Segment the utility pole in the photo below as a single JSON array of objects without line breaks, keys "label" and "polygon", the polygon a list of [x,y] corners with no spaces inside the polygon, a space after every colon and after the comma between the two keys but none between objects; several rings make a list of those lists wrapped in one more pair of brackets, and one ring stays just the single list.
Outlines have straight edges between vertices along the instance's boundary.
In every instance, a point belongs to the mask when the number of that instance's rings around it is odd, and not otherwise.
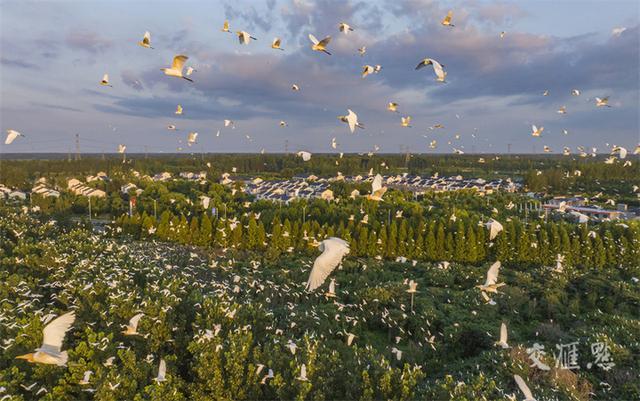
[{"label": "utility pole", "polygon": [[79,160],[81,159],[80,152],[80,148],[79,135],[77,132],[75,135],[75,143],[76,151],[75,160]]},{"label": "utility pole", "polygon": [[510,143],[508,143],[507,146],[508,154],[511,154],[511,148],[512,144]]},{"label": "utility pole", "polygon": [[157,204],[156,199],[153,199],[154,205],[154,220],[157,220]]},{"label": "utility pole", "polygon": [[90,224],[92,223],[92,219],[91,202],[91,197],[88,197],[88,202],[89,216],[89,220]]},{"label": "utility pole", "polygon": [[289,153],[289,141],[287,138],[285,141],[285,145],[284,149],[286,155],[287,154]]}]

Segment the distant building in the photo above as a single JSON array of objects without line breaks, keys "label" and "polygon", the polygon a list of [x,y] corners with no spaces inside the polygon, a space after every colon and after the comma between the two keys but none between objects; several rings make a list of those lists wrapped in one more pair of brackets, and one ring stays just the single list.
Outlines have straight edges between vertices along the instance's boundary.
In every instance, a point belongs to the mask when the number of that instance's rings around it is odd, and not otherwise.
[{"label": "distant building", "polygon": [[67,187],[69,191],[77,195],[91,197],[95,197],[102,198],[106,197],[106,192],[101,190],[92,188],[85,185],[80,181],[74,178],[69,180],[68,179]]},{"label": "distant building", "polygon": [[43,197],[53,197],[57,198],[60,196],[60,192],[56,190],[47,187],[45,183],[40,180],[38,180],[39,183],[32,188],[31,192],[39,195]]},{"label": "distant building", "polygon": [[172,175],[168,172],[164,172],[156,174],[152,177],[153,181],[158,181],[163,182],[161,181],[166,181],[172,178]]}]

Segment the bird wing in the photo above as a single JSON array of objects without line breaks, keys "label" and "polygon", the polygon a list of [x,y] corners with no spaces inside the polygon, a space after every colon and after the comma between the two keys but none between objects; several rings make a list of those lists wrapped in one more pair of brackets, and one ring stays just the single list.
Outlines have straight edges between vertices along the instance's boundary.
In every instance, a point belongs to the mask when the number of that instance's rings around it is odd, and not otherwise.
[{"label": "bird wing", "polygon": [[382,176],[379,174],[377,174],[372,182],[372,192],[374,192],[379,191],[382,187]]},{"label": "bird wing", "polygon": [[501,263],[497,260],[489,269],[487,272],[486,283],[486,285],[496,284],[498,277],[499,270],[501,266]]},{"label": "bird wing", "polygon": [[184,64],[188,58],[187,56],[183,55],[177,55],[173,58],[172,67],[174,69],[182,71]]},{"label": "bird wing", "polygon": [[425,59],[425,60],[420,61],[418,65],[415,68],[415,70],[418,70],[423,68],[428,64],[427,61],[429,59]]},{"label": "bird wing", "polygon": [[104,74],[103,77],[102,81],[107,82],[108,82],[109,78],[108,74]]},{"label": "bird wing", "polygon": [[514,378],[519,388],[522,392],[527,400],[535,399],[534,398],[532,392],[524,381],[519,375],[515,374]]},{"label": "bird wing", "polygon": [[537,127],[534,125],[532,125],[532,130],[534,133],[538,131]]},{"label": "bird wing", "polygon": [[139,313],[132,317],[129,322],[129,326],[130,326],[135,330],[137,330],[138,323],[142,316],[144,316],[144,314],[143,313]]},{"label": "bird wing", "polygon": [[55,350],[55,352],[60,352],[65,334],[68,331],[75,320],[75,313],[72,311],[60,316],[49,323],[43,330],[43,340],[42,347],[46,350]]},{"label": "bird wing", "polygon": [[11,144],[20,134],[20,133],[14,130],[9,129],[8,131],[7,129],[7,137],[5,141],[5,144]]},{"label": "bird wing", "polygon": [[150,44],[150,32],[148,31],[146,31],[143,38],[143,43],[148,44]]},{"label": "bird wing", "polygon": [[436,75],[440,78],[444,78],[445,74],[444,70],[441,64],[438,62],[434,60],[431,60],[431,64],[433,64],[434,71]]},{"label": "bird wing", "polygon": [[228,31],[229,29],[229,24],[228,20],[225,20],[223,26],[223,30]]},{"label": "bird wing", "polygon": [[351,132],[353,133],[357,124],[357,116],[354,112],[349,109],[348,108],[347,122],[349,126]]},{"label": "bird wing", "polygon": [[329,43],[331,39],[331,36],[327,36],[319,42],[319,45],[323,46],[327,46]]},{"label": "bird wing", "polygon": [[164,359],[161,359],[160,361],[158,374],[158,378],[160,379],[164,379],[166,375],[166,363]]},{"label": "bird wing", "polygon": [[311,34],[308,35],[308,36],[310,40],[314,45],[318,45],[319,43],[319,42],[315,36]]},{"label": "bird wing", "polygon": [[323,252],[321,255],[316,258],[306,286],[307,290],[312,291],[321,286],[330,273],[338,266],[344,256],[349,253],[349,246],[347,242],[339,238],[332,237],[323,241],[322,242],[320,247]]},{"label": "bird wing", "polygon": [[508,336],[507,331],[507,327],[505,323],[503,323],[501,324],[500,335],[500,342],[505,343],[506,345]]},{"label": "bird wing", "polygon": [[279,47],[281,42],[282,41],[278,38],[276,38],[275,40],[274,38],[273,45],[275,47]]}]

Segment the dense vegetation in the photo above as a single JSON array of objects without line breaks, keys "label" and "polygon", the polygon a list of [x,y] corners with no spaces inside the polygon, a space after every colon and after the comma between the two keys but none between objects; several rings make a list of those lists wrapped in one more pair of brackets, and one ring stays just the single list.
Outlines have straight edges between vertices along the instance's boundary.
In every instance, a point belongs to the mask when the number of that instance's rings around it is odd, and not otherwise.
[{"label": "dense vegetation", "polygon": [[[529,264],[505,263],[499,278],[507,284],[495,298],[496,306],[485,303],[475,286],[483,282],[487,265],[452,264],[447,270],[430,263],[394,263],[348,256],[335,275],[338,298],[325,298],[322,290],[309,295],[303,288],[313,258],[286,253],[273,259],[247,250],[192,248],[146,240],[142,242],[111,239],[81,228],[65,229],[40,214],[25,213],[11,207],[0,210],[0,295],[3,320],[0,330],[6,348],[0,359],[0,385],[12,400],[87,400],[360,399],[453,399],[458,400],[503,399],[512,393],[520,397],[512,377],[515,372],[525,378],[538,400],[638,399],[640,304],[637,264],[585,269],[566,268],[562,273]],[[74,309],[78,317],[64,344],[70,355],[68,367],[33,365],[12,358],[39,346],[44,317]],[[578,342],[580,370],[566,370],[553,367],[554,345]],[[607,371],[585,365],[592,360],[590,343],[606,342],[615,366]],[[545,346],[550,372],[531,367],[526,351],[534,342]],[[138,311],[145,312],[139,327],[142,337],[121,336],[121,327]],[[510,349],[495,348],[501,322],[508,324]],[[168,363],[168,382],[154,383],[160,357]],[[412,312],[406,279],[419,282]],[[87,369],[94,372],[87,386],[78,383]],[[308,381],[297,381],[302,363],[306,365]],[[274,370],[274,378],[260,384],[268,368]],[[356,334],[352,346],[346,344],[346,333]],[[207,338],[205,329],[214,330],[219,324],[220,332]],[[399,361],[392,349],[403,351]],[[114,357],[112,366],[104,366],[109,357]],[[259,364],[266,367],[256,375]],[[289,344],[296,343],[295,355]]]}]

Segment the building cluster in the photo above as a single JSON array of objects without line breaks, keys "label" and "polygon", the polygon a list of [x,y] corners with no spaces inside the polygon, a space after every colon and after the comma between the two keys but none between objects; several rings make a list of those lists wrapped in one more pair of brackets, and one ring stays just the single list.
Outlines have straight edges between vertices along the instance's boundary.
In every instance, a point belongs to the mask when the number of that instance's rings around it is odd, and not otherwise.
[{"label": "building cluster", "polygon": [[77,179],[73,178],[67,181],[67,189],[71,192],[77,195],[102,198],[106,197],[106,192],[102,190],[89,187]]},{"label": "building cluster", "polygon": [[[264,181],[258,178],[251,181],[245,181],[245,191],[258,199],[262,199],[285,202],[298,198],[318,198],[332,200],[333,194],[329,188],[330,183],[335,181],[356,182],[369,182],[373,181],[373,176],[344,176],[340,174],[336,177],[325,179],[314,176],[300,177],[295,177],[289,180],[278,180]],[[482,194],[488,194],[498,191],[514,192],[520,189],[520,185],[509,180],[497,179],[489,181],[480,178],[476,179],[465,179],[461,176],[449,177],[439,177],[435,176],[426,178],[420,176],[404,174],[395,176],[383,176],[383,185],[392,188],[410,191],[416,195],[420,195],[430,191],[452,191],[466,189],[473,189]],[[229,183],[234,182],[227,174],[223,179],[222,183]],[[354,191],[351,196],[357,196],[359,191]]]},{"label": "building cluster", "polygon": [[427,192],[439,192],[454,191],[468,189],[476,190],[481,194],[490,194],[497,191],[514,192],[520,189],[521,185],[513,182],[509,179],[494,179],[489,181],[479,178],[466,179],[461,176],[443,177],[434,176],[426,177],[405,174],[395,176],[383,177],[386,184],[390,187],[410,191],[417,195],[423,194]]},{"label": "building cluster", "polygon": [[636,212],[629,210],[626,204],[618,203],[615,210],[611,209],[605,209],[596,205],[589,205],[590,199],[582,197],[555,197],[543,205],[546,215],[553,213],[560,214],[569,219],[579,223],[586,223],[591,220],[596,221],[604,221],[624,219],[636,219],[638,210]]},{"label": "building cluster", "polygon": [[0,199],[17,200],[25,200],[26,198],[26,193],[22,191],[15,189],[10,188],[0,184]]},{"label": "building cluster", "polygon": [[333,200],[333,193],[329,188],[329,181],[322,179],[315,181],[302,178],[295,178],[290,180],[276,180],[264,181],[260,179],[256,179],[246,183],[245,190],[248,193],[253,195],[259,200],[268,200],[288,203],[290,200],[302,198],[304,199],[315,198],[319,198],[327,200]]},{"label": "building cluster", "polygon": [[31,191],[31,192],[39,195],[43,197],[53,197],[57,198],[60,196],[60,192],[56,190],[49,187],[48,186],[45,178],[40,178],[35,184]]}]

